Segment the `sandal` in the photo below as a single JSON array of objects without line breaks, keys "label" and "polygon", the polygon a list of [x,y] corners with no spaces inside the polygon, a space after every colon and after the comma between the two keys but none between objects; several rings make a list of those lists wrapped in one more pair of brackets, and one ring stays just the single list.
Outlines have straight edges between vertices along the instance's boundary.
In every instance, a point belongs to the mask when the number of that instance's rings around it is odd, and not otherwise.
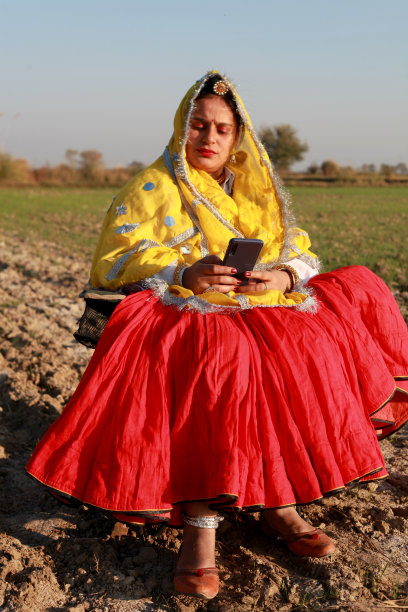
[{"label": "sandal", "polygon": [[291,552],[297,556],[306,557],[322,557],[330,555],[335,551],[335,545],[331,539],[324,533],[320,529],[316,528],[309,531],[289,534],[283,534],[271,527],[266,519],[262,514],[261,519],[261,527],[264,533],[267,535],[284,541]]},{"label": "sandal", "polygon": [[[208,600],[213,599],[218,594],[219,588],[219,579],[218,570],[215,566],[210,568],[186,569],[176,570],[174,578],[174,588],[177,593],[188,595]],[[216,529],[223,518],[219,516],[205,516],[191,517],[185,514],[183,518],[185,523],[195,527]]]},{"label": "sandal", "polygon": [[219,588],[219,582],[218,569],[214,567],[215,568],[205,568],[194,570],[176,570],[174,580],[174,588],[177,593],[184,594],[208,600],[212,599],[218,594]]}]

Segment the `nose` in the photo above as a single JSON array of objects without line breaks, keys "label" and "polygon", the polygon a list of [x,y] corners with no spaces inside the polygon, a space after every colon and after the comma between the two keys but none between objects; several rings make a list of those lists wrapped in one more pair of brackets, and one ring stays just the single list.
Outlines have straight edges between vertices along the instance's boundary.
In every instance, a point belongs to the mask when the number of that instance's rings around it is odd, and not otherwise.
[{"label": "nose", "polygon": [[214,124],[210,123],[207,128],[203,136],[203,142],[209,144],[214,143],[216,140],[216,127]]}]

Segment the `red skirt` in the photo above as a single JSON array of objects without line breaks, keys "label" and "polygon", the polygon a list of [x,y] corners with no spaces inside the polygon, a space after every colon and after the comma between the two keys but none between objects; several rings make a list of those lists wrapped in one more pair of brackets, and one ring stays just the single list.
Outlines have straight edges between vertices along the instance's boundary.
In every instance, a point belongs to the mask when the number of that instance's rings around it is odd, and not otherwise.
[{"label": "red skirt", "polygon": [[100,507],[122,520],[138,522],[147,518],[180,524],[180,502],[210,499],[212,507],[259,509],[307,503],[343,489],[356,480],[387,476],[378,440],[401,426],[408,419],[408,329],[387,286],[367,268],[355,266],[316,276],[310,283],[320,306],[314,314],[287,308],[255,308],[235,313],[202,314],[165,305],[149,290],[126,297],[117,307],[104,332],[80,384],[62,414],[43,436],[27,466],[28,472],[62,498]]}]

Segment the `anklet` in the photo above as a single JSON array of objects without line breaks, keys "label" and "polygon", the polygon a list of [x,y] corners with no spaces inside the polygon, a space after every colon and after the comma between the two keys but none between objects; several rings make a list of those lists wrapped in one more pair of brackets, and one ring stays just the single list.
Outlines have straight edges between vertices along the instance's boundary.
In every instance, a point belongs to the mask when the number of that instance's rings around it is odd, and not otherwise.
[{"label": "anklet", "polygon": [[224,517],[218,515],[210,516],[194,516],[194,517],[184,514],[183,519],[184,523],[195,527],[206,528],[212,528],[216,529],[220,522],[224,520]]}]

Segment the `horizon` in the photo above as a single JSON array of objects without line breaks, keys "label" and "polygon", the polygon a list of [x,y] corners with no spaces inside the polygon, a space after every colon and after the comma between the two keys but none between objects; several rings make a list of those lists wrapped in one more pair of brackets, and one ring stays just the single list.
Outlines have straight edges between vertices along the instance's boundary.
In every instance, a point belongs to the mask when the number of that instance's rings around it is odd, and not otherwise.
[{"label": "horizon", "polygon": [[408,42],[405,30],[408,14],[408,2],[392,0],[386,6],[377,0],[328,4],[322,0],[281,2],[265,0],[249,11],[243,0],[225,0],[222,5],[212,0],[203,5],[191,5],[187,0],[171,5],[161,0],[153,6],[144,6],[131,0],[73,1],[67,6],[47,0],[38,0],[34,5],[27,0],[5,0],[2,4],[3,28],[0,44],[3,60],[0,70],[3,85],[0,103],[0,151],[27,160],[32,167],[63,163],[66,149],[101,151],[107,167],[126,166],[136,160],[148,165],[161,154],[171,135],[173,116],[180,101],[191,84],[212,67],[226,74],[236,85],[256,129],[286,123],[294,127],[300,140],[310,145],[303,161],[294,164],[293,171],[305,170],[311,163],[332,159],[342,166],[353,166],[408,163],[407,119],[408,85],[406,70]]}]

